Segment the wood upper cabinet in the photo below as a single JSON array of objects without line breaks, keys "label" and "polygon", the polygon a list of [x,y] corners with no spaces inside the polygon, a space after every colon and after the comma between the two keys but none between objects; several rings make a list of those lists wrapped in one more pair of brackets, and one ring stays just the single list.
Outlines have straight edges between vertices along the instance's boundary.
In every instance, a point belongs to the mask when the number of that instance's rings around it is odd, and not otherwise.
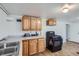
[{"label": "wood upper cabinet", "polygon": [[37,18],[35,17],[31,17],[31,30],[35,31],[37,26],[36,27],[37,23],[36,25],[37,21]]},{"label": "wood upper cabinet", "polygon": [[41,29],[41,19],[37,17],[27,16],[23,16],[22,19],[22,30],[25,31],[30,31],[28,30],[35,31],[40,31]]},{"label": "wood upper cabinet", "polygon": [[45,49],[45,40],[43,39],[38,39],[38,52],[43,52]]},{"label": "wood upper cabinet", "polygon": [[24,56],[28,56],[28,40],[23,40],[22,43],[22,55]]},{"label": "wood upper cabinet", "polygon": [[52,18],[49,18],[47,21],[47,25],[51,26],[56,25],[56,20]]},{"label": "wood upper cabinet", "polygon": [[37,53],[37,39],[31,39],[33,40],[29,40],[29,55],[33,55],[33,54]]},{"label": "wood upper cabinet", "polygon": [[22,29],[23,31],[27,31],[30,30],[30,16],[23,16],[22,19]]},{"label": "wood upper cabinet", "polygon": [[39,18],[37,18],[36,26],[36,30],[39,31],[41,30],[42,22],[41,24],[41,19]]},{"label": "wood upper cabinet", "polygon": [[31,30],[36,31],[40,31],[41,29],[41,19],[36,17],[31,17]]}]

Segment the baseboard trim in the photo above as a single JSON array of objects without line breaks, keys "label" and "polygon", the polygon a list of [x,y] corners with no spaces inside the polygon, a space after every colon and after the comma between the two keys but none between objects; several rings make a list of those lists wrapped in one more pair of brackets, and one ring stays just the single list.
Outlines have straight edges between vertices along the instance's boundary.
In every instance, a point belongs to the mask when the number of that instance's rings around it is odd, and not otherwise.
[{"label": "baseboard trim", "polygon": [[79,44],[79,42],[69,41],[67,42],[71,42],[74,43]]}]

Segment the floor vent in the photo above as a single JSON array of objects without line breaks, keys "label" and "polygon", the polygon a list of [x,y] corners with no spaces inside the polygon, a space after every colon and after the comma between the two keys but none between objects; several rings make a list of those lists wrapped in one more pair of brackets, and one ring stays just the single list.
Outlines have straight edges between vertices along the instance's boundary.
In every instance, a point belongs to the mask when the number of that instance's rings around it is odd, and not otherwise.
[{"label": "floor vent", "polygon": [[76,53],[79,54],[79,52]]}]

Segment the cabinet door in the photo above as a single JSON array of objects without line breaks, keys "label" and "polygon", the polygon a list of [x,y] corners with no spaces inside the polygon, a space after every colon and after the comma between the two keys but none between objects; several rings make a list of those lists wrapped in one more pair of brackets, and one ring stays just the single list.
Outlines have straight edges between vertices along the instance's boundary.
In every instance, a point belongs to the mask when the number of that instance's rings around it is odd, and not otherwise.
[{"label": "cabinet door", "polygon": [[30,30],[30,16],[23,16],[22,19],[22,30],[25,31]]},{"label": "cabinet door", "polygon": [[52,26],[52,25],[56,25],[56,20],[51,18],[50,17],[47,21],[47,25]]},{"label": "cabinet door", "polygon": [[31,30],[34,31],[36,30],[36,27],[37,23],[36,25],[37,21],[36,17],[31,17]]},{"label": "cabinet door", "polygon": [[29,40],[29,55],[33,55],[33,54],[37,53],[37,39],[31,39],[33,40]]},{"label": "cabinet door", "polygon": [[36,30],[39,31],[41,30],[41,23],[42,25],[41,20],[40,18],[37,18],[36,26]]},{"label": "cabinet door", "polygon": [[38,39],[38,52],[43,52],[45,49],[45,43],[44,39]]},{"label": "cabinet door", "polygon": [[28,56],[28,40],[23,40],[22,43],[22,55],[24,56]]}]

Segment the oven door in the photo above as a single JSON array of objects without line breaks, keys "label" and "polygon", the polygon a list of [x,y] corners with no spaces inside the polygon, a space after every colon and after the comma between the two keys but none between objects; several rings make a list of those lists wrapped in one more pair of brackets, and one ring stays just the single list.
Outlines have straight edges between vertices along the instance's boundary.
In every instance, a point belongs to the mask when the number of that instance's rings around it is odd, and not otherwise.
[{"label": "oven door", "polygon": [[62,41],[58,40],[55,40],[53,43],[55,44],[52,46],[57,47],[62,46]]}]

